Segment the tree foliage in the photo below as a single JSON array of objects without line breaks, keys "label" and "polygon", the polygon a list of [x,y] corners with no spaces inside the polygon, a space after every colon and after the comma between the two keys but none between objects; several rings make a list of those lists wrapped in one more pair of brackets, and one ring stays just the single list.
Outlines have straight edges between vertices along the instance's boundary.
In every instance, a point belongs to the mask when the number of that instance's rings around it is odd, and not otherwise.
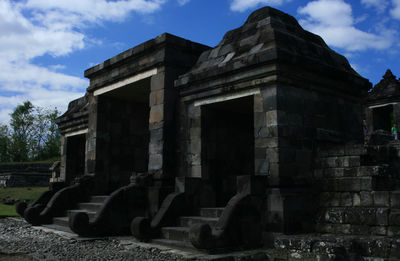
[{"label": "tree foliage", "polygon": [[60,140],[60,135],[55,120],[59,114],[57,109],[51,110],[36,106],[26,100],[23,104],[17,106],[11,114],[10,127],[6,125],[0,125],[0,162],[13,162],[34,161],[50,159],[59,156]]}]

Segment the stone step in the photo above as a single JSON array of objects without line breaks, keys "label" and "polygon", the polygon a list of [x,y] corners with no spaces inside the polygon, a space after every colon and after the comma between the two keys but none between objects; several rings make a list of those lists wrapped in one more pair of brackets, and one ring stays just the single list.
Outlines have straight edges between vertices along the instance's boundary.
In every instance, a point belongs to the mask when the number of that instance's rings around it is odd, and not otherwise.
[{"label": "stone step", "polygon": [[54,230],[59,231],[68,232],[68,233],[76,235],[76,233],[72,231],[69,227],[57,225],[55,224],[46,224],[41,226],[43,226],[43,227]]},{"label": "stone step", "polygon": [[198,213],[201,217],[218,218],[221,216],[224,209],[225,208],[202,208],[197,211]]},{"label": "stone step", "polygon": [[154,239],[150,242],[152,243],[167,246],[175,248],[188,249],[194,249],[193,245],[191,243],[187,242],[174,240],[164,239]]},{"label": "stone step", "polygon": [[79,209],[76,209],[72,210],[68,210],[68,214],[72,214],[78,212],[86,212],[88,215],[90,221],[94,219],[97,213],[98,212],[92,211],[84,211]]},{"label": "stone step", "polygon": [[53,224],[56,225],[64,227],[68,227],[69,229],[69,218],[67,217],[54,217],[53,220]]},{"label": "stone step", "polygon": [[187,242],[189,242],[189,228],[187,227],[162,227],[161,232],[164,239],[171,240]]},{"label": "stone step", "polygon": [[78,209],[80,210],[84,210],[92,212],[96,212],[100,210],[101,209],[103,205],[102,203],[97,203],[85,202],[83,203],[79,203],[78,205]]},{"label": "stone step", "polygon": [[89,199],[89,203],[104,203],[106,200],[107,198],[108,200],[109,196],[103,195],[99,196],[101,195],[97,196],[91,196],[90,201]]},{"label": "stone step", "polygon": [[218,218],[211,217],[191,216],[187,216],[185,217],[179,217],[178,220],[178,224],[183,227],[190,227],[195,224],[201,223],[202,224],[209,224],[212,229],[216,224],[218,222]]}]

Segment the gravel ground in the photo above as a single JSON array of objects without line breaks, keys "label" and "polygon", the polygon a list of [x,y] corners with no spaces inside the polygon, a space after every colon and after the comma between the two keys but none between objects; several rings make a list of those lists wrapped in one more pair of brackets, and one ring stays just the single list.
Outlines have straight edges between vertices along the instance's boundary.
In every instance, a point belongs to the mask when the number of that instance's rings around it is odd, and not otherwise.
[{"label": "gravel ground", "polygon": [[196,257],[185,256],[185,254],[174,254],[173,251],[161,248],[151,247],[141,247],[139,243],[129,242],[133,240],[123,240],[116,238],[112,238],[93,240],[85,240],[87,241],[65,238],[53,233],[40,230],[34,228],[21,219],[8,218],[0,219],[0,261],[7,260],[18,260],[22,261],[35,260],[133,260],[142,261],[153,260],[174,260],[178,261],[192,259]]},{"label": "gravel ground", "polygon": [[19,261],[54,260],[108,260],[161,261],[186,261],[190,260],[209,261],[228,261],[245,260],[264,261],[269,260],[264,250],[245,251],[222,255],[209,255],[199,252],[191,252],[169,248],[163,246],[141,243],[136,241],[131,237],[124,237],[104,238],[85,240],[81,238],[66,236],[62,236],[62,232],[57,234],[48,229],[43,229],[32,226],[20,218],[4,218],[0,220],[0,261],[4,261],[8,260]]}]

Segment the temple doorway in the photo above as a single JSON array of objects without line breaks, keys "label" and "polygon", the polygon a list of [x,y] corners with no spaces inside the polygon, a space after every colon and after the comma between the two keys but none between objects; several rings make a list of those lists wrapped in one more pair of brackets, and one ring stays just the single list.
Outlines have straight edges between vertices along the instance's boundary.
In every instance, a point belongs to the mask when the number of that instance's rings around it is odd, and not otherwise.
[{"label": "temple doorway", "polygon": [[253,175],[254,171],[254,134],[253,95],[248,97],[240,98],[227,101],[219,102],[202,106],[202,174],[203,182],[209,186],[214,194],[215,207],[223,207],[236,193],[236,176],[241,175]]}]

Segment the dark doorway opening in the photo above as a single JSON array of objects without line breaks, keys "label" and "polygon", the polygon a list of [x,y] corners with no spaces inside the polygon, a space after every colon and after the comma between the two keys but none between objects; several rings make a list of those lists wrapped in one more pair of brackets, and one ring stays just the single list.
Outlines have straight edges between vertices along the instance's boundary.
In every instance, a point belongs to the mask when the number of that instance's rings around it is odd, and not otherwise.
[{"label": "dark doorway opening", "polygon": [[76,178],[84,175],[85,169],[85,162],[86,140],[86,133],[78,135],[67,137],[66,148],[67,152],[66,159],[66,183],[71,184],[74,180]]},{"label": "dark doorway opening", "polygon": [[99,133],[103,133],[104,137],[102,149],[104,172],[108,181],[108,192],[111,192],[130,183],[130,177],[133,172],[147,172],[148,168],[149,128],[149,117],[150,109],[149,105],[150,85],[150,79],[145,79],[103,94],[99,99],[100,115],[98,119]]},{"label": "dark doorway opening", "polygon": [[388,106],[378,107],[373,109],[373,124],[374,130],[378,130],[379,129],[387,131],[390,131],[393,123],[393,105],[386,105]]},{"label": "dark doorway opening", "polygon": [[214,195],[214,206],[225,206],[230,199],[236,194],[236,176],[241,175],[253,175],[254,171],[254,133],[253,96],[246,97],[202,106],[202,175],[204,183],[210,187],[209,191],[213,191]]}]

